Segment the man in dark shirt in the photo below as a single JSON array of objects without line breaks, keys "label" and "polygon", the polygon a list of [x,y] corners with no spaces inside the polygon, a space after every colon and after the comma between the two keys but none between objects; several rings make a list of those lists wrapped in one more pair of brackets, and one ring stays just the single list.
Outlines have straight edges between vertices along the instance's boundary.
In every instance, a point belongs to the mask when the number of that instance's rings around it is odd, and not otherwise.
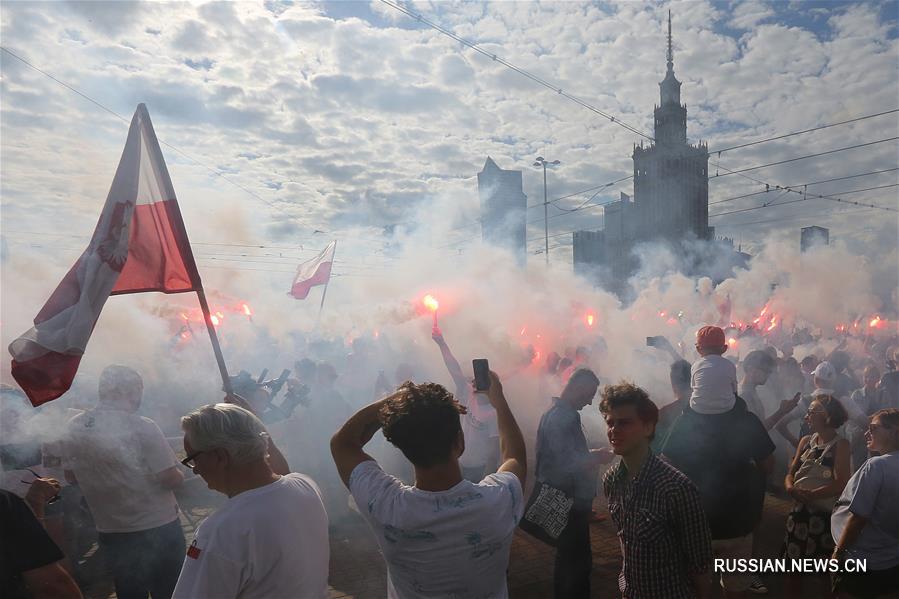
[{"label": "man in dark shirt", "polygon": [[658,420],[655,429],[655,434],[651,446],[654,452],[658,453],[666,439],[671,428],[683,411],[683,406],[688,404],[691,394],[691,364],[685,360],[679,359],[670,364],[669,375],[674,401],[665,405],[659,409]]},{"label": "man in dark shirt", "polygon": [[[721,414],[699,414],[687,406],[671,434],[662,453],[669,462],[688,477],[698,488],[709,523],[715,557],[730,559],[750,559],[752,550],[752,532],[761,517],[764,500],[765,480],[773,465],[774,445],[759,418],[747,410],[745,402],[738,398],[733,409]],[[752,576],[745,574],[723,574],[721,582],[727,596],[738,596],[749,588]]]},{"label": "man in dark shirt", "polygon": [[74,581],[59,563],[65,556],[49,536],[32,510],[36,509],[42,517],[44,503],[58,491],[58,484],[54,486],[45,479],[37,479],[32,485],[28,498],[33,509],[17,496],[5,490],[0,490],[0,575],[0,597],[12,599],[80,599],[82,595]]},{"label": "man in dark shirt", "polygon": [[709,528],[698,491],[685,475],[655,456],[650,449],[659,411],[644,390],[628,382],[604,388],[600,408],[608,428],[608,437],[614,452],[622,458],[604,477],[603,487],[619,536],[623,561],[619,579],[619,589],[623,597],[630,599],[686,599],[705,596],[712,555]]},{"label": "man in dark shirt", "polygon": [[590,597],[590,573],[592,566],[592,555],[589,533],[589,517],[596,486],[596,478],[600,464],[609,462],[611,457],[606,450],[592,450],[588,448],[578,412],[592,402],[599,385],[597,376],[590,369],[579,369],[572,374],[560,397],[553,399],[553,404],[542,417],[538,428],[536,477],[538,482],[545,482],[575,498],[567,526],[558,538],[554,576],[555,598],[577,599]]}]

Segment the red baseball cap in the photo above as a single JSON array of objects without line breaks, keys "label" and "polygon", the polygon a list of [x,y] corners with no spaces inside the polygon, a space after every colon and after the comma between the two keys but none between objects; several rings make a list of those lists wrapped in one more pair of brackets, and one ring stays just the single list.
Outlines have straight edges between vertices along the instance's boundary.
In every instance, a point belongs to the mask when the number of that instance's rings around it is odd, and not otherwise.
[{"label": "red baseball cap", "polygon": [[715,326],[703,326],[697,333],[697,339],[696,344],[700,347],[706,347],[713,348],[726,346],[725,334],[722,328]]}]

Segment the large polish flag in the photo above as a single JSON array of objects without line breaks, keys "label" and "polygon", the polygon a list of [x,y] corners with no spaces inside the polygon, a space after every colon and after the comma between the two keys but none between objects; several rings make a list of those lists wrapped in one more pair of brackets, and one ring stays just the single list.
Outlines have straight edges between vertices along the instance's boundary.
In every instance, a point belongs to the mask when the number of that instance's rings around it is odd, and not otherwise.
[{"label": "large polish flag", "polygon": [[146,292],[180,293],[201,290],[201,283],[171,181],[145,105],[141,103],[134,113],[125,147],[99,220],[89,245],[52,294],[34,320],[34,327],[10,344],[9,350],[13,357],[11,372],[34,406],[56,399],[69,389],[105,302],[110,295]]},{"label": "large polish flag", "polygon": [[336,247],[336,240],[330,243],[319,255],[308,261],[303,263],[299,266],[291,288],[290,295],[297,299],[305,299],[313,286],[324,285],[329,281]]}]

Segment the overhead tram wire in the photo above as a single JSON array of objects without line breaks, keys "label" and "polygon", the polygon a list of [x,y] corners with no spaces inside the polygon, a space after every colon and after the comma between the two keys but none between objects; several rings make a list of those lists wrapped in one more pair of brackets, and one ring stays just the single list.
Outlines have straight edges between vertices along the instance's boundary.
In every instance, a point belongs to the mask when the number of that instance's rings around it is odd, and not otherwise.
[{"label": "overhead tram wire", "polygon": [[[553,206],[559,201],[582,195],[591,191],[600,190],[633,178],[633,174],[614,181],[594,186],[575,192],[555,198],[548,203]],[[585,203],[578,207],[573,209],[565,209],[555,205],[555,208],[564,212],[564,214],[557,214],[549,216],[549,219],[567,215],[569,213],[593,207],[594,205],[588,206],[584,206]],[[466,222],[465,224],[457,226],[448,230],[450,232],[466,229],[473,225],[479,224],[482,219],[478,218]],[[451,242],[439,248],[448,248],[474,239],[479,235],[475,235]],[[543,203],[527,206],[528,209],[538,207],[542,207]],[[527,224],[532,224],[538,220],[527,221]],[[588,201],[593,199],[596,195],[595,193]],[[544,221],[540,217],[539,222]]]},{"label": "overhead tram wire", "polygon": [[[266,256],[250,255],[245,256],[225,254],[211,254],[195,253],[194,258],[198,260],[208,260],[220,262],[232,262],[242,264],[259,264],[296,267],[300,262],[279,261],[279,257],[275,256],[271,259],[266,259]],[[390,264],[367,263],[349,260],[338,259],[333,262],[341,268],[379,271],[381,269],[390,268]],[[11,246],[23,246],[29,248],[47,249],[56,251],[82,253],[85,248],[75,247],[62,247],[55,245],[47,245],[15,240],[9,240]],[[256,261],[252,258],[261,258]]]},{"label": "overhead tram wire", "polygon": [[890,110],[851,119],[834,123],[827,124],[804,130],[790,133],[724,148],[711,150],[707,153],[710,155],[715,154],[719,154],[733,150],[787,138],[792,136],[804,134],[824,129],[856,122],[899,112],[899,108]]},{"label": "overhead tram wire", "polygon": [[728,227],[728,228],[746,226],[761,224],[766,224],[783,222],[807,219],[812,220],[825,220],[865,212],[870,212],[871,208],[864,207],[860,208],[855,208],[829,213],[828,214],[800,215],[775,219],[769,219],[754,221],[730,223],[718,223],[715,225],[716,229]]},{"label": "overhead tram wire", "polygon": [[[899,167],[885,169],[852,175],[798,184],[783,186],[779,186],[782,188],[793,188],[806,187],[826,183],[845,180],[889,172],[898,171]],[[775,191],[777,187],[773,188],[769,188],[761,191],[745,194],[711,202],[707,205],[714,205],[763,194]]]},{"label": "overhead tram wire", "polygon": [[[803,191],[789,188],[764,180],[748,175],[743,172],[737,172],[725,167],[719,163],[715,163],[715,166],[732,174],[736,174],[741,177],[754,182],[758,184],[766,186],[766,189],[772,188],[775,189],[785,189],[789,192],[802,194]],[[711,181],[713,178],[709,176],[708,180]]]},{"label": "overhead tram wire", "polygon": [[[806,187],[812,185],[853,178],[868,175],[899,170],[899,167],[855,175],[795,185],[785,186],[773,185],[767,190],[730,198],[716,202],[708,203],[712,205],[733,200],[777,191],[803,193],[796,188]],[[842,191],[827,195],[813,194],[806,194],[812,199],[829,199],[833,197],[863,192],[872,190],[890,188],[899,186],[899,184],[890,184],[859,189]],[[619,200],[587,205],[583,204],[575,209],[567,210],[565,214],[550,215],[549,219],[565,216],[569,213],[589,208],[602,207]],[[753,208],[756,209],[772,205],[767,203]],[[531,224],[537,222],[542,222],[543,218],[527,222]],[[870,206],[874,208],[886,208],[878,206]]]},{"label": "overhead tram wire", "polygon": [[[828,196],[816,194],[806,194],[799,192],[804,197],[786,202],[776,203],[771,203],[753,207],[723,212],[712,215],[708,215],[710,219],[731,214],[747,212],[772,207],[776,207],[816,199],[822,199],[834,202],[892,212],[899,212],[899,209],[886,206],[876,205],[858,201],[846,200],[832,196]],[[784,193],[793,191],[795,190],[782,190]]]},{"label": "overhead tram wire", "polygon": [[[578,196],[593,191],[603,189],[627,180],[632,179],[635,175],[630,175],[608,183],[595,186],[552,199],[549,203],[554,204],[562,200]],[[543,203],[541,203],[528,206],[529,210],[531,208],[542,207]],[[557,209],[565,211],[571,211],[571,210],[562,208],[557,206]],[[596,194],[590,198],[591,200]]]},{"label": "overhead tram wire", "polygon": [[[621,178],[615,181],[593,188],[597,190],[593,195],[577,207],[572,209],[568,209],[556,206],[557,209],[566,212],[575,212],[582,209],[591,201],[604,189],[625,181],[634,178],[634,174]],[[556,201],[579,195],[588,191],[592,191],[592,189],[556,199]]]},{"label": "overhead tram wire", "polygon": [[[861,205],[860,207],[828,214],[811,216],[809,215],[803,215],[758,221],[754,221],[746,223],[730,223],[716,224],[715,227],[730,227],[754,224],[768,223],[795,220],[803,218],[831,218],[840,216],[844,214],[869,211],[876,207]],[[805,200],[794,200],[779,204],[775,204],[771,206],[757,207],[752,208],[744,211],[750,211],[764,208],[781,206]],[[550,235],[550,239],[573,234],[579,230],[569,230],[563,232]],[[543,236],[530,238],[526,240],[527,243],[544,240]],[[723,212],[721,216],[726,215]],[[726,213],[731,215],[731,212]]]},{"label": "overhead tram wire", "polygon": [[[206,169],[218,177],[284,214],[293,218],[295,217],[274,203],[267,200],[255,192],[225,176],[223,172],[200,161],[179,148],[162,139],[158,139],[159,143],[171,149],[193,163]],[[31,63],[5,47],[0,45],[0,49],[27,66],[40,73],[92,103],[126,123],[131,122],[126,118],[84,93]]]},{"label": "overhead tram wire", "polygon": [[[158,139],[159,143],[173,150],[191,162],[206,169],[218,177],[274,209],[291,218],[296,218],[296,216],[241,184],[229,178],[221,171],[200,161],[181,149],[162,139]],[[83,98],[127,124],[130,120],[74,87],[59,79],[50,73],[38,67],[4,46],[0,46],[1,50],[30,68],[43,75],[72,92]]]},{"label": "overhead tram wire", "polygon": [[725,169],[727,172],[723,174],[717,174],[713,177],[709,177],[709,179],[718,178],[730,175],[743,173],[755,170],[806,159],[821,156],[878,144],[898,140],[899,136],[879,140],[816,153],[765,164],[735,170],[729,169]]},{"label": "overhead tram wire", "polygon": [[[543,86],[622,127],[638,135],[656,143],[654,137],[629,125],[617,118],[568,93],[538,76],[499,57],[495,54],[481,48],[476,44],[457,35],[451,31],[427,19],[421,15],[389,0],[379,0],[384,4],[406,15],[444,35]],[[899,112],[898,108],[828,124],[807,129],[747,143],[709,151],[707,155],[719,154],[739,148],[748,147],[820,130]]]},{"label": "overhead tram wire", "polygon": [[[709,218],[769,208],[774,208],[809,200],[818,199],[822,199],[837,203],[855,206],[862,208],[865,210],[877,209],[894,212],[899,212],[899,209],[837,198],[835,196],[828,196],[816,194],[803,194],[805,197],[785,202],[776,203],[777,198],[778,199],[795,190],[781,189],[778,197],[766,204],[733,211],[728,211],[713,215],[709,215]],[[576,229],[553,234],[548,237],[553,238],[571,234],[579,231]],[[527,243],[544,239],[544,235],[527,239]],[[780,219],[773,219],[775,220],[763,222],[776,222]]]},{"label": "overhead tram wire", "polygon": [[[553,85],[541,78],[489,52],[430,21],[418,14],[388,0],[379,0],[383,3],[423,23],[442,34],[456,41],[547,88],[622,127],[651,141],[656,141],[653,137],[632,127],[626,123]],[[208,170],[217,176],[273,208],[289,216],[294,217],[282,208],[242,185],[230,179],[218,170],[194,158],[179,148],[161,139],[162,144],[177,152],[192,162]],[[869,115],[757,141],[712,151],[708,154],[718,154],[735,149],[768,142],[831,127],[897,112],[899,108]],[[24,64],[87,100],[126,123],[127,119],[86,94],[27,61],[4,46],[0,48]],[[763,184],[765,183],[742,174],[749,171],[803,159],[899,139],[894,137],[887,139],[768,164],[737,170],[727,169],[716,162],[716,167],[723,169],[729,174],[736,174]],[[716,174],[714,178],[725,176]]]},{"label": "overhead tram wire", "polygon": [[[622,127],[651,141],[656,141],[653,137],[631,126],[617,118],[603,111],[551,84],[545,80],[481,48],[477,45],[432,22],[418,14],[388,0],[379,0],[383,3],[423,23],[442,34],[456,41],[547,88]],[[228,178],[220,171],[194,158],[179,148],[161,139],[160,142],[191,161],[273,208],[289,216],[294,217],[280,207],[240,184]],[[748,143],[709,152],[718,154],[735,149],[763,143],[839,125],[846,124],[899,111],[895,109],[844,121]],[[36,66],[4,47],[0,47],[4,51],[26,65],[127,123],[127,119],[101,103]],[[803,159],[899,139],[892,138],[849,147],[744,169],[733,170],[723,167],[717,162],[716,166],[727,171],[727,174],[740,174],[749,171]],[[582,207],[568,211],[573,212]],[[878,209],[883,207],[871,206]],[[716,174],[714,178],[722,176]]]},{"label": "overhead tram wire", "polygon": [[379,0],[384,4],[391,7],[424,24],[436,31],[510,69],[542,86],[608,120],[612,123],[622,127],[635,134],[648,140],[655,141],[652,136],[603,111],[556,86],[536,75],[511,63],[495,54],[483,49],[476,44],[457,35],[451,31],[427,19],[421,15],[389,0]]}]

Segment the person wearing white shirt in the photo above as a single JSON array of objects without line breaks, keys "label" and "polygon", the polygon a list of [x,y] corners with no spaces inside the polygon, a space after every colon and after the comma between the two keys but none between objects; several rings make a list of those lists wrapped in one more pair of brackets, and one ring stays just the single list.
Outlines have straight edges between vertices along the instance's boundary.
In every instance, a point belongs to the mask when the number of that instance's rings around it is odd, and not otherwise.
[{"label": "person wearing white shirt", "polygon": [[[413,599],[459,597],[507,598],[506,572],[513,535],[525,507],[522,495],[526,471],[526,455],[523,437],[505,399],[499,378],[491,371],[488,398],[496,412],[501,448],[501,467],[476,483],[463,479],[459,460],[466,447],[460,417],[466,411],[442,385],[404,383],[395,393],[356,412],[331,439],[331,450],[338,472],[373,529],[387,563],[389,599]],[[362,449],[382,426],[386,439],[399,448],[415,467],[415,486],[409,486],[389,475]]]},{"label": "person wearing white shirt", "polygon": [[[797,438],[788,427],[791,423],[802,418],[809,408],[812,402],[819,396],[830,396],[836,398],[847,412],[850,422],[858,423],[864,426],[868,418],[858,405],[851,401],[849,397],[837,395],[833,388],[837,375],[835,368],[827,360],[818,364],[813,373],[814,390],[811,395],[802,397],[798,405],[781,419],[776,426],[776,430],[796,449],[799,445],[799,439],[811,432],[805,428],[806,422],[800,426],[800,434]],[[841,427],[839,433],[844,437],[849,436],[844,433],[845,429]]]},{"label": "person wearing white shirt", "polygon": [[[871,416],[880,406],[880,395],[878,387],[881,377],[879,369],[873,365],[869,365],[864,370],[863,382],[864,386],[852,392],[850,397],[851,403],[858,407],[866,416]],[[857,471],[868,458],[865,435],[867,429],[863,423],[853,422],[849,428],[849,436],[852,452],[852,468],[853,472]]]},{"label": "person wearing white shirt", "polygon": [[843,567],[833,578],[833,589],[837,597],[899,597],[899,511],[895,508],[899,499],[899,409],[881,409],[871,417],[866,437],[867,447],[876,456],[869,459],[849,480],[834,508],[831,518],[831,531],[835,545],[832,558],[842,562],[846,557],[865,561],[865,572],[852,572]]},{"label": "person wearing white shirt", "polygon": [[719,326],[704,326],[696,332],[696,351],[702,357],[691,365],[691,396],[689,402],[691,409],[700,414],[721,414],[729,411],[734,407],[738,388],[736,368],[731,361],[723,357],[728,348],[724,332]]},{"label": "person wearing white shirt", "polygon": [[140,375],[131,368],[112,364],[103,370],[99,379],[97,407],[79,414],[69,421],[61,447],[66,480],[79,485],[94,518],[100,547],[112,571],[117,598],[122,599],[168,599],[175,585],[185,549],[185,541],[179,520],[178,507],[173,490],[181,484],[184,477],[174,453],[157,424],[151,419],[136,414],[142,400],[143,384]]},{"label": "person wearing white shirt", "polygon": [[209,488],[227,495],[229,499],[200,525],[189,548],[173,595],[174,599],[250,599],[277,598],[326,599],[329,558],[328,519],[318,486],[306,475],[289,472],[286,461],[270,440],[263,423],[250,411],[229,402],[202,406],[182,419],[186,457],[182,462],[205,480]]}]

